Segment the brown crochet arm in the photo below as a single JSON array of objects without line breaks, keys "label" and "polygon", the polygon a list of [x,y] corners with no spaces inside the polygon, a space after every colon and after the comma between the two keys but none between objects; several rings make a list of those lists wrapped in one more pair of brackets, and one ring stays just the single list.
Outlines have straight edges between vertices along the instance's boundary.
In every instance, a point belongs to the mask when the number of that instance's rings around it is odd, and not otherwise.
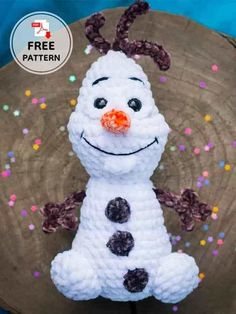
[{"label": "brown crochet arm", "polygon": [[85,27],[85,33],[92,46],[96,48],[100,53],[106,54],[111,47],[111,44],[106,40],[105,40],[99,32],[99,30],[105,23],[105,17],[100,13],[96,13],[86,20]]},{"label": "brown crochet arm", "polygon": [[76,230],[78,223],[78,219],[76,215],[76,206],[83,201],[86,195],[84,190],[79,192],[75,192],[68,196],[61,204],[55,203],[48,203],[40,209],[41,214],[45,217],[42,226],[42,230],[46,233],[51,233],[56,231],[60,227],[69,230]]},{"label": "brown crochet arm", "polygon": [[162,189],[153,189],[160,203],[161,204],[174,209],[179,215],[182,225],[182,229],[186,231],[191,231],[194,229],[196,221],[204,221],[210,216],[212,212],[210,207],[208,204],[200,202],[197,193],[191,189],[184,189],[181,193],[181,195],[176,195],[170,192],[166,191]]},{"label": "brown crochet arm", "polygon": [[124,52],[127,56],[131,57],[137,54],[140,55],[150,56],[153,60],[158,66],[160,70],[165,71],[169,69],[171,61],[169,53],[160,45],[158,43],[154,43],[144,40],[137,40],[129,41],[128,37],[129,29],[134,22],[137,16],[147,13],[149,9],[149,4],[144,1],[137,1],[132,4],[129,8],[125,10],[124,14],[121,17],[117,27],[115,40],[113,44],[113,50],[120,50]]}]

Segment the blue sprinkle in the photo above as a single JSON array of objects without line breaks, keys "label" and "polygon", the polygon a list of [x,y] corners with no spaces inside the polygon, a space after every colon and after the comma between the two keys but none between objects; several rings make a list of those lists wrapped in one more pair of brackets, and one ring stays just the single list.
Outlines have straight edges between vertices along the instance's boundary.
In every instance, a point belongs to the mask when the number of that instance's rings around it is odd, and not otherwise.
[{"label": "blue sprinkle", "polygon": [[185,242],[185,247],[190,247],[191,245],[191,243],[189,242]]},{"label": "blue sprinkle", "polygon": [[208,224],[204,224],[202,227],[203,232],[204,231],[208,231],[209,229],[209,225]]},{"label": "blue sprinkle", "polygon": [[225,164],[225,162],[226,161],[223,160],[219,161],[218,165],[220,168],[224,168]]},{"label": "blue sprinkle", "polygon": [[14,152],[13,151],[9,151],[7,154],[8,157],[10,158],[14,157]]},{"label": "blue sprinkle", "polygon": [[210,183],[209,179],[205,179],[204,182],[205,185],[210,185]]},{"label": "blue sprinkle", "polygon": [[219,238],[223,239],[225,237],[225,233],[224,232],[220,232],[218,235]]}]

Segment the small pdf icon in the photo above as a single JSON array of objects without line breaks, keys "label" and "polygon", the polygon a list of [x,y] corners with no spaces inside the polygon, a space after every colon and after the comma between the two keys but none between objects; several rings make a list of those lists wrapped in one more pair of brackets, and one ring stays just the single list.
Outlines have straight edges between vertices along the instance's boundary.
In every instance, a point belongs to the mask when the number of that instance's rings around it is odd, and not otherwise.
[{"label": "small pdf icon", "polygon": [[43,37],[50,38],[51,36],[49,29],[49,22],[46,21],[48,20],[35,20],[35,21],[31,23],[31,27],[34,28],[34,36],[37,37]]}]

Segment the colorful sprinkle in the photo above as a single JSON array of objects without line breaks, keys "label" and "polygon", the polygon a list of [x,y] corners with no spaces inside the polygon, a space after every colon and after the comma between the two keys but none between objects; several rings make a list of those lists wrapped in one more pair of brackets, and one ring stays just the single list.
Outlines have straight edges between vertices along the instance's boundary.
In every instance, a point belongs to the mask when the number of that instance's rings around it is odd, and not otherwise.
[{"label": "colorful sprinkle", "polygon": [[192,133],[192,129],[188,127],[189,128],[185,128],[184,133],[186,135],[191,135]]},{"label": "colorful sprinkle", "polygon": [[31,208],[32,213],[33,212],[37,211],[37,206],[36,205],[32,205]]},{"label": "colorful sprinkle", "polygon": [[211,236],[209,236],[207,240],[209,243],[213,242],[213,237]]},{"label": "colorful sprinkle", "polygon": [[214,72],[218,72],[219,68],[218,65],[214,64],[211,66],[212,71]]},{"label": "colorful sprinkle", "polygon": [[2,106],[3,111],[7,112],[9,109],[10,108],[9,105],[5,104]]},{"label": "colorful sprinkle", "polygon": [[217,220],[218,219],[218,215],[216,213],[212,213],[211,216],[211,217],[213,220]]},{"label": "colorful sprinkle", "polygon": [[231,169],[231,165],[229,164],[225,164],[224,169],[226,171],[230,171]]},{"label": "colorful sprinkle", "polygon": [[84,51],[84,53],[88,55],[89,53],[90,55],[91,50],[92,52],[93,46],[91,45],[87,45],[87,46]]},{"label": "colorful sprinkle", "polygon": [[28,216],[27,215],[27,212],[24,208],[21,212],[21,216],[24,217]]},{"label": "colorful sprinkle", "polygon": [[40,276],[40,272],[36,271],[34,271],[33,275],[35,278],[39,278]]},{"label": "colorful sprinkle", "polygon": [[15,202],[17,198],[15,194],[13,194],[10,196],[10,200],[14,202]]},{"label": "colorful sprinkle", "polygon": [[37,151],[39,150],[40,146],[38,144],[34,144],[33,147],[34,150]]},{"label": "colorful sprinkle", "polygon": [[170,149],[170,151],[174,152],[175,150],[176,152],[176,146],[171,146]]},{"label": "colorful sprinkle", "polygon": [[29,131],[27,128],[24,128],[22,131],[23,134],[26,135],[30,132]]},{"label": "colorful sprinkle", "polygon": [[201,149],[197,147],[196,148],[195,147],[193,151],[195,155],[199,155],[201,151]]},{"label": "colorful sprinkle", "polygon": [[33,103],[31,104],[38,104],[38,99],[37,98],[33,98],[31,102]]},{"label": "colorful sprinkle", "polygon": [[44,110],[48,107],[47,106],[46,103],[41,103],[40,106],[41,109]]},{"label": "colorful sprinkle", "polygon": [[70,100],[70,104],[72,107],[76,106],[77,102],[77,100],[76,99],[72,99]]},{"label": "colorful sprinkle", "polygon": [[31,90],[25,90],[25,96],[29,97],[30,95],[31,97]]},{"label": "colorful sprinkle", "polygon": [[216,206],[215,205],[212,209],[213,214],[214,213],[218,213],[219,212],[219,208]]},{"label": "colorful sprinkle", "polygon": [[202,174],[203,177],[208,177],[209,176],[209,172],[207,171],[203,171]]},{"label": "colorful sprinkle", "polygon": [[205,122],[211,122],[212,120],[212,116],[208,114],[207,113],[204,117]]},{"label": "colorful sprinkle", "polygon": [[223,160],[219,161],[218,165],[220,168],[224,168],[225,164],[225,162],[226,161]]},{"label": "colorful sprinkle", "polygon": [[31,224],[28,226],[30,231],[33,231],[35,229],[35,225],[33,224]]},{"label": "colorful sprinkle", "polygon": [[37,145],[41,145],[42,144],[42,140],[38,138],[37,138],[34,143]]},{"label": "colorful sprinkle", "polygon": [[218,235],[219,238],[223,239],[225,237],[225,233],[224,232],[220,232]]},{"label": "colorful sprinkle", "polygon": [[232,145],[235,149],[236,147],[236,141],[235,139],[232,143]]},{"label": "colorful sprinkle", "polygon": [[172,308],[173,312],[177,312],[178,310],[178,306],[176,305],[175,304]]},{"label": "colorful sprinkle", "polygon": [[202,230],[206,232],[207,231],[209,230],[209,225],[208,224],[204,224],[202,227]]},{"label": "colorful sprinkle", "polygon": [[191,243],[189,242],[185,242],[185,247],[190,247],[191,245]]},{"label": "colorful sprinkle", "polygon": [[217,242],[218,245],[220,246],[224,244],[224,241],[222,239],[218,239]]},{"label": "colorful sprinkle", "polygon": [[160,75],[159,82],[163,84],[167,82],[167,77],[165,76],[161,76]]},{"label": "colorful sprinkle", "polygon": [[18,110],[15,110],[13,113],[13,114],[15,117],[19,117],[21,114],[22,113]]},{"label": "colorful sprinkle", "polygon": [[185,151],[186,150],[186,146],[182,144],[180,145],[179,146],[179,150],[181,151]]},{"label": "colorful sprinkle", "polygon": [[200,244],[201,246],[205,246],[206,244],[206,240],[200,240]]},{"label": "colorful sprinkle", "polygon": [[70,75],[69,78],[70,83],[71,82],[75,82],[77,79],[78,78],[74,75]]},{"label": "colorful sprinkle", "polygon": [[202,89],[205,89],[207,86],[205,82],[204,81],[200,81],[199,83],[199,87]]},{"label": "colorful sprinkle", "polygon": [[217,256],[218,254],[218,250],[213,250],[212,253],[213,256]]},{"label": "colorful sprinkle", "polygon": [[205,273],[203,272],[202,272],[201,273],[200,272],[198,276],[202,281],[205,277]]}]

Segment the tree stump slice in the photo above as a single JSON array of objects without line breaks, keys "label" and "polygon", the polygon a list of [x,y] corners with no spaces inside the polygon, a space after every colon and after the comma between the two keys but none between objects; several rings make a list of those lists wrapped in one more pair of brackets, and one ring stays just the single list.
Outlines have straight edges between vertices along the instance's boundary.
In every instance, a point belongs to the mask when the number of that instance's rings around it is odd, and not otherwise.
[{"label": "tree stump slice", "polygon": [[[182,238],[173,249],[181,249],[195,257],[200,269],[206,276],[199,288],[184,301],[179,304],[179,313],[192,313],[223,314],[236,312],[235,295],[235,230],[233,226],[235,222],[236,192],[235,155],[236,149],[231,145],[236,138],[235,122],[236,118],[236,52],[234,42],[183,17],[157,12],[152,12],[139,18],[131,28],[130,39],[145,39],[161,43],[172,55],[172,68],[166,73],[161,73],[149,57],[141,57],[138,61],[149,77],[154,95],[160,109],[172,129],[166,149],[163,155],[161,165],[152,178],[155,186],[162,187],[178,193],[182,188],[191,187],[198,190],[196,186],[197,179],[205,169],[209,172],[210,185],[200,189],[199,193],[202,200],[219,207],[218,220],[209,219],[209,232],[202,231],[202,223],[198,225],[193,233],[180,232],[180,225],[177,215],[168,209],[164,209],[165,219],[168,231],[175,235],[179,234]],[[0,70],[0,104],[8,103],[11,109],[5,113],[0,106],[0,150],[1,172],[9,161],[7,152],[14,151],[16,163],[10,163],[12,174],[6,178],[0,177],[0,234],[1,238],[0,281],[0,305],[17,314],[54,314],[132,313],[172,313],[172,305],[163,304],[152,298],[136,303],[136,310],[128,303],[114,302],[101,298],[95,300],[80,302],[69,301],[56,290],[50,279],[49,269],[51,261],[57,253],[70,248],[74,233],[63,230],[51,235],[45,235],[41,230],[42,218],[38,211],[32,213],[31,206],[35,204],[39,207],[49,201],[62,201],[71,191],[85,189],[88,176],[75,155],[70,156],[71,148],[66,131],[60,131],[60,126],[66,126],[72,110],[69,104],[71,98],[77,98],[82,80],[91,63],[100,55],[94,50],[88,55],[83,52],[88,43],[84,35],[84,19],[70,25],[74,40],[74,48],[71,58],[65,66],[54,74],[39,76],[28,73],[12,62]],[[105,10],[107,20],[102,32],[109,41],[114,37],[116,23],[124,9]],[[38,105],[31,104],[31,97],[45,97],[47,106],[46,110],[41,110]],[[220,231],[225,231],[224,245],[220,247],[216,244],[217,236]],[[199,241],[213,235],[214,242],[200,247]],[[231,171],[226,171],[218,166],[220,159],[231,165]],[[36,138],[43,139],[39,151],[34,151],[32,147]],[[11,194],[16,194],[17,200],[13,207],[9,207],[8,202]],[[203,148],[209,142],[213,142],[215,147],[206,153]],[[212,73],[211,64],[216,64],[220,67],[218,73]],[[76,74],[78,78],[73,84],[67,78],[72,74]],[[192,128],[192,133],[189,137],[183,134],[186,127]],[[201,152],[198,157],[193,154],[194,147],[201,147]],[[211,114],[213,121],[206,123],[204,119],[205,114]],[[167,76],[167,83],[161,84],[159,80],[160,76]],[[33,96],[27,98],[24,93],[27,88],[31,90]],[[13,114],[14,110],[21,110],[21,116],[16,118]],[[29,134],[25,136],[21,133],[23,128],[29,128]],[[219,247],[219,256],[212,256],[212,251]],[[206,89],[199,88],[199,81],[205,81]],[[177,147],[182,144],[187,147],[183,153]],[[24,208],[29,214],[24,218],[20,215]],[[29,231],[29,224],[35,224],[35,230]],[[41,273],[39,278],[34,277],[35,270]],[[189,248],[184,247],[186,241],[192,243]]]}]

